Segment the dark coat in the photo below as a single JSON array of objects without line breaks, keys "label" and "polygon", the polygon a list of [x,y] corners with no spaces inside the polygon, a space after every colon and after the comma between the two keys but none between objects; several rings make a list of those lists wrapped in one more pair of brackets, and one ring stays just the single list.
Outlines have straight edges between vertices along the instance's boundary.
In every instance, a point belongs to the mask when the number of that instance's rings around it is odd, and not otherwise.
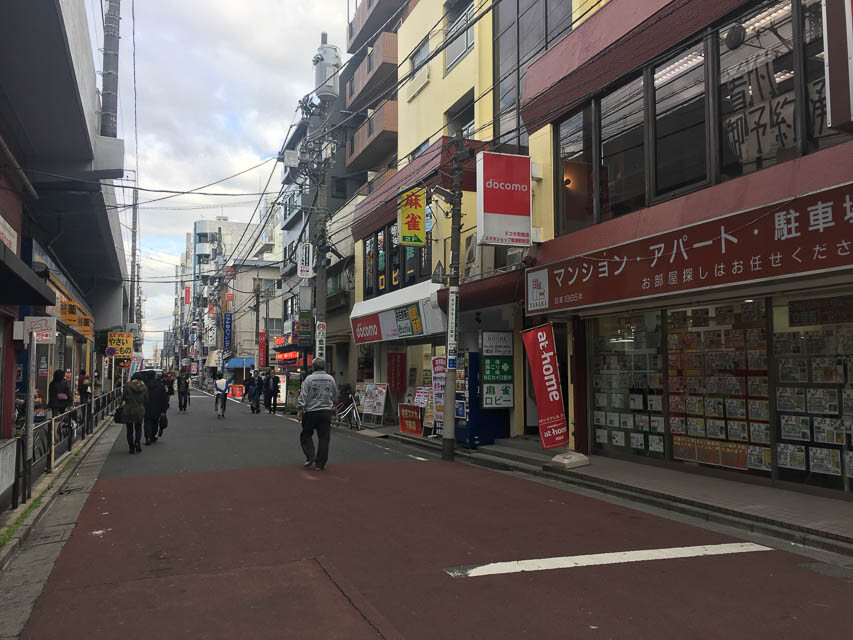
[{"label": "dark coat", "polygon": [[179,376],[177,379],[177,389],[179,393],[189,392],[189,383],[188,379],[184,376]]},{"label": "dark coat", "polygon": [[122,420],[128,424],[134,424],[142,422],[145,416],[146,405],[148,400],[148,391],[144,382],[140,380],[132,380],[129,384],[125,385],[122,394]]},{"label": "dark coat", "polygon": [[167,395],[170,396],[174,395],[175,392],[174,387],[174,379],[169,378],[164,381],[164,383]]},{"label": "dark coat", "polygon": [[167,411],[169,402],[165,388],[161,381],[154,379],[145,382],[148,392],[148,396],[145,405],[145,418],[151,420],[157,420],[159,416]]},{"label": "dark coat", "polygon": [[[67,380],[63,379],[57,381],[51,381],[48,387],[48,407],[55,410],[63,410],[70,406],[73,400],[73,395]],[[60,394],[65,394],[66,398],[62,399],[56,397]]]}]

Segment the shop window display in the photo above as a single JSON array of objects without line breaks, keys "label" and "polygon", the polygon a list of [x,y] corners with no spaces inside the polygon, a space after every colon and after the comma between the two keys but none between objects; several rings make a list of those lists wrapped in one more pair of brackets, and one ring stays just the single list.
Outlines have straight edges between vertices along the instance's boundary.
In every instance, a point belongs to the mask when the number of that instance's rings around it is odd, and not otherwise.
[{"label": "shop window display", "polygon": [[674,459],[761,473],[770,472],[769,422],[770,418],[766,321],[763,299],[740,303],[721,304],[667,311],[667,342],[669,424]]},{"label": "shop window display", "polygon": [[777,371],[776,403],[778,443],[777,455],[780,479],[833,488],[845,488],[853,474],[853,454],[850,450],[853,430],[853,294],[819,298],[778,298],[774,300],[774,348]]},{"label": "shop window display", "polygon": [[593,347],[591,351],[591,408],[595,448],[662,458],[665,454],[664,387],[664,375],[661,342],[660,313],[646,312],[621,317],[611,316],[592,320]]}]

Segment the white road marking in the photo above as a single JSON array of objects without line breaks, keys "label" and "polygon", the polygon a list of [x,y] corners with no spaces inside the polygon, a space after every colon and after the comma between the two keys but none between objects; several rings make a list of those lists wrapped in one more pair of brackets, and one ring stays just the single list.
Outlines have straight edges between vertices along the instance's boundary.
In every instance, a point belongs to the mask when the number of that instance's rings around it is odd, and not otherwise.
[{"label": "white road marking", "polygon": [[419,461],[428,461],[428,459],[426,458],[421,457],[409,454],[408,457],[412,458]]},{"label": "white road marking", "polygon": [[455,567],[444,570],[453,578],[466,578],[524,572],[548,570],[660,560],[766,551],[772,551],[773,549],[753,543],[728,543],[713,545],[627,551],[584,555],[501,562],[479,565]]}]

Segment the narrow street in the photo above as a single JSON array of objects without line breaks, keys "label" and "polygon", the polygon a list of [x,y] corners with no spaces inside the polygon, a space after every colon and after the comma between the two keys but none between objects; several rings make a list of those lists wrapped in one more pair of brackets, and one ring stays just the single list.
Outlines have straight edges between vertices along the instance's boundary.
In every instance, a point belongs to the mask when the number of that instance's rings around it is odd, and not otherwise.
[{"label": "narrow street", "polygon": [[[22,589],[41,591],[22,638],[284,638],[447,638],[590,637],[594,638],[739,637],[848,637],[848,608],[853,589],[850,568],[790,553],[507,474],[438,460],[424,450],[335,430],[327,471],[304,470],[296,422],[286,417],[250,414],[247,406],[231,401],[225,421],[215,419],[211,398],[195,391],[188,414],[170,413],[170,426],[162,439],[134,457],[127,454],[123,428],[112,426],[102,438],[115,440],[98,477],[45,585],[23,584]],[[30,580],[39,575],[38,560],[50,557],[44,542],[56,542],[38,532],[3,577],[16,576],[16,563],[26,563]],[[471,566],[541,558],[565,558],[544,563],[539,572],[499,564],[474,570]],[[599,554],[702,546],[677,553],[689,556],[661,559],[673,552],[608,556]],[[2,637],[16,633],[4,615]]]}]

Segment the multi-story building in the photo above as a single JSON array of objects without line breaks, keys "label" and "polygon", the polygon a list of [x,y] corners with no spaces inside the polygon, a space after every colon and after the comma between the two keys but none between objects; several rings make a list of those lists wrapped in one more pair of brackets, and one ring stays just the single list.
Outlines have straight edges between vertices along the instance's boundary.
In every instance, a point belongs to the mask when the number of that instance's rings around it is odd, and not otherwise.
[{"label": "multi-story building", "polygon": [[[573,428],[574,446],[581,451],[712,473],[741,475],[756,481],[848,491],[853,465],[848,419],[851,412],[853,310],[850,285],[853,238],[853,139],[849,114],[828,113],[827,96],[850,90],[845,39],[826,38],[827,30],[844,25],[844,3],[797,0],[740,1],[612,0],[528,65],[519,111],[530,138],[531,155],[546,167],[534,188],[535,220],[546,242],[531,252],[525,281],[526,325],[554,323]],[[527,419],[535,424],[535,403],[527,402]]]}]

